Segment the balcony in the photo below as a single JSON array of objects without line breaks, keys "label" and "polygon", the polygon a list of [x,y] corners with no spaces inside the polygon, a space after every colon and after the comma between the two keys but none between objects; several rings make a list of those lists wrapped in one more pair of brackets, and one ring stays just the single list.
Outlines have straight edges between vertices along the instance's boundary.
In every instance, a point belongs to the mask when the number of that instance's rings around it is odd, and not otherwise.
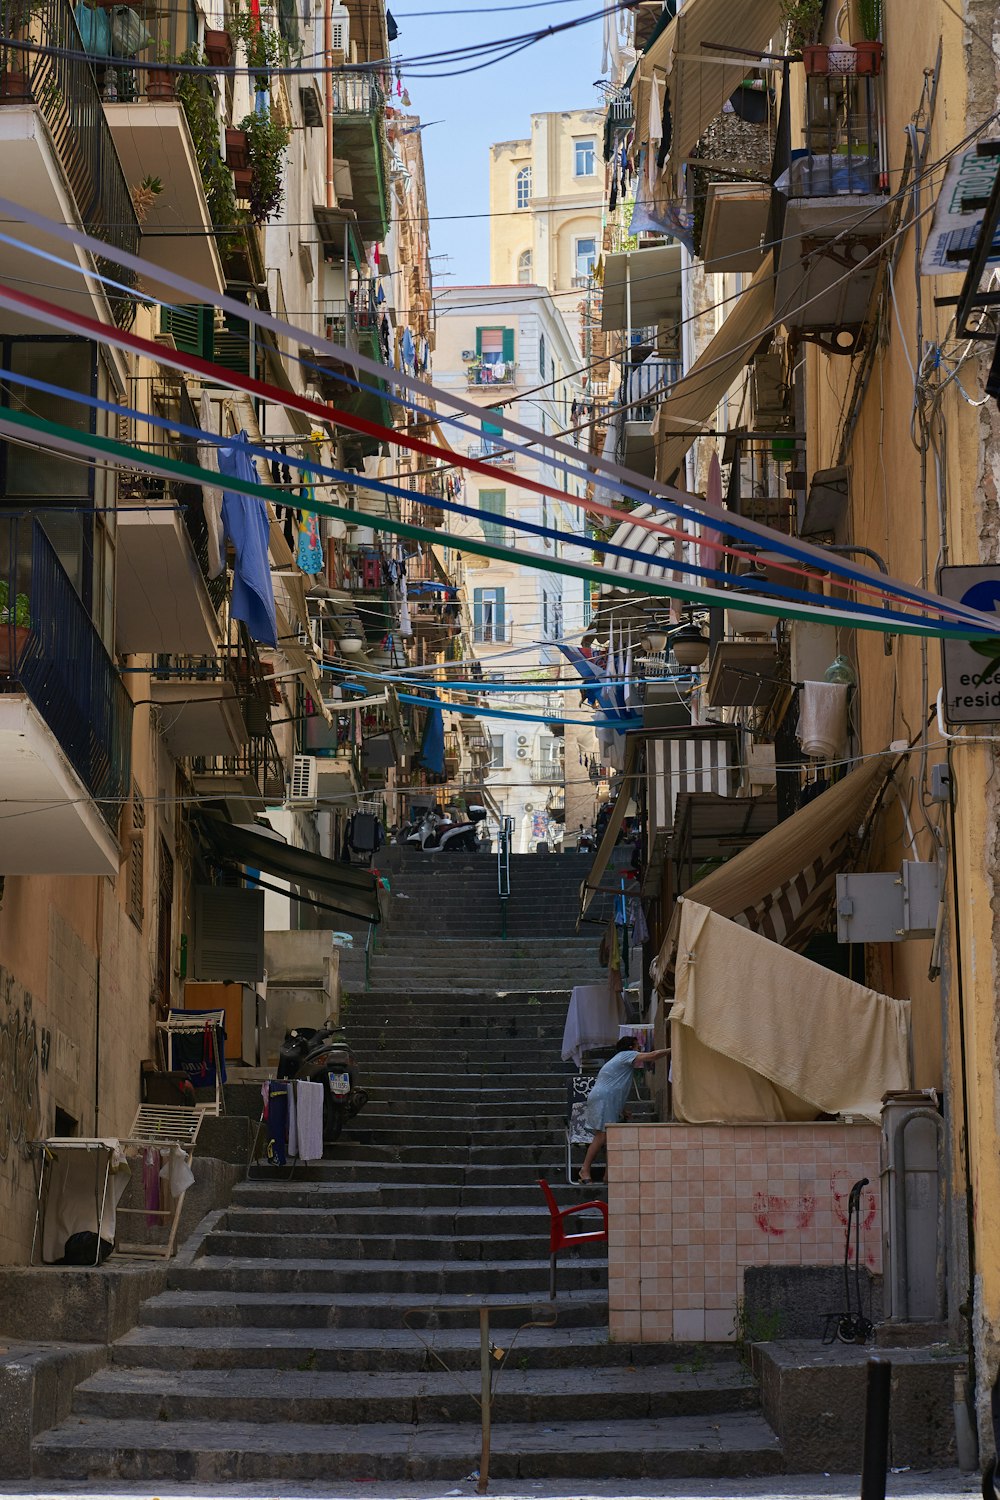
[{"label": "balcony", "polygon": [[[88,231],[123,251],[139,252],[139,226],[126,178],[106,121],[96,75],[87,61],[63,54],[80,53],[81,37],[69,0],[34,0],[23,8],[28,20],[17,33],[52,52],[4,53],[0,66],[0,149],[5,181],[24,206],[63,224],[82,223]],[[43,264],[36,255],[9,245],[0,252],[2,280],[27,287],[45,280],[45,296],[60,306],[130,326],[135,311],[132,300],[91,284],[89,298],[79,275],[53,261]],[[53,247],[48,237],[26,225],[17,225],[17,238],[50,254]],[[100,263],[97,268],[129,286],[135,275],[110,261]],[[4,330],[22,332],[18,319],[5,314]],[[38,324],[30,323],[22,331],[37,333]],[[90,257],[78,252],[89,268]],[[0,11],[0,32],[5,24]]]},{"label": "balcony", "polygon": [[775,319],[832,352],[851,354],[858,345],[880,269],[878,251],[890,227],[895,204],[887,194],[887,175],[882,153],[881,77],[843,74],[806,79],[806,154],[796,157],[775,184],[778,225],[775,238],[780,248],[775,286]]},{"label": "balcony", "polygon": [[0,524],[0,776],[4,798],[18,803],[17,816],[7,816],[0,845],[0,874],[118,875],[120,850],[115,836],[121,805],[130,790],[132,704],[111,659],[39,522],[9,517]]},{"label": "balcony", "polygon": [[217,579],[209,579],[208,531],[199,487],[171,484],[148,475],[120,470],[118,480],[116,643],[118,652],[212,656],[218,647],[221,629],[218,610],[228,590],[225,570]]},{"label": "balcony", "polygon": [[511,360],[492,362],[484,362],[476,360],[467,367],[467,381],[469,389],[486,387],[495,388],[516,386],[517,363]]},{"label": "balcony", "polygon": [[639,363],[623,358],[621,365],[621,384],[619,388],[618,440],[616,449],[624,466],[637,473],[650,477],[655,473],[656,454],[655,441],[651,425],[661,404],[667,397],[670,387],[681,379],[682,369],[680,359],[651,356]]},{"label": "balcony", "polygon": [[359,233],[364,240],[385,240],[388,228],[388,214],[386,184],[385,101],[381,86],[372,72],[342,68],[332,74],[334,127],[337,155],[349,162],[353,197],[352,206],[357,216]]},{"label": "balcony", "polygon": [[533,784],[546,785],[562,785],[565,777],[565,768],[563,760],[555,760],[544,759],[532,761],[531,766],[531,780]]},{"label": "balcony", "polygon": [[[241,627],[235,628],[233,644],[224,647],[218,654],[201,656],[166,655],[157,657],[149,687],[150,698],[162,708],[162,734],[175,759],[223,758],[236,756],[250,737],[247,715],[257,716],[260,700],[256,691],[259,666]],[[255,724],[254,729],[261,733],[266,726]]]},{"label": "balcony", "polygon": [[225,801],[230,820],[237,824],[252,822],[256,814],[263,811],[268,801],[280,801],[284,799],[285,784],[284,769],[271,732],[267,730],[250,737],[242,748],[233,755],[196,757],[191,764],[191,780],[195,794],[200,798]]},{"label": "balcony", "polygon": [[468,456],[475,460],[489,463],[495,467],[508,468],[512,469],[516,467],[517,454],[507,451],[501,442],[485,440],[481,442],[468,445],[467,452]]}]

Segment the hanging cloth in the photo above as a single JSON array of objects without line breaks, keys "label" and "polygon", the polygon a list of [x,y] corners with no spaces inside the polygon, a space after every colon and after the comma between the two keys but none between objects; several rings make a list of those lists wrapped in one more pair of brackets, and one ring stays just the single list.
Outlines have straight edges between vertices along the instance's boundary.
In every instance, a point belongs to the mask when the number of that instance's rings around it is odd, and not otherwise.
[{"label": "hanging cloth", "polygon": [[411,638],[413,633],[408,601],[408,594],[405,576],[400,580],[400,607],[399,630],[400,636],[405,639]]},{"label": "hanging cloth", "polygon": [[315,576],[323,572],[324,556],[317,515],[308,508],[308,504],[314,501],[314,491],[312,485],[312,477],[309,471],[304,471],[304,483],[302,491],[302,499],[306,502],[300,514],[296,560],[300,569],[309,576]]}]

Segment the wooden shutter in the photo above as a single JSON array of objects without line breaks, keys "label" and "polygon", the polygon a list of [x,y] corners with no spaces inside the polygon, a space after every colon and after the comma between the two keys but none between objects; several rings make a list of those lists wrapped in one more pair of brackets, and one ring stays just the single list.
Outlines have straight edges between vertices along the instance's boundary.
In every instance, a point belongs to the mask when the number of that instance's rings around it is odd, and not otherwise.
[{"label": "wooden shutter", "polygon": [[498,641],[506,640],[505,621],[505,588],[499,588],[495,590],[496,598],[494,609],[494,639]]},{"label": "wooden shutter", "polygon": [[229,887],[196,887],[193,977],[205,981],[258,983],[264,975],[264,890]]},{"label": "wooden shutter", "polygon": [[476,353],[477,357],[481,357],[482,353],[482,345],[483,333],[484,331],[482,327],[477,327],[476,332]]},{"label": "wooden shutter", "polygon": [[514,337],[514,331],[511,327],[502,329],[503,337],[503,359],[506,361],[513,361],[515,349]]},{"label": "wooden shutter", "polygon": [[[484,417],[481,423],[481,429],[484,437],[489,438],[502,436],[503,431],[502,427]],[[495,411],[496,409],[490,407],[489,411]]]},{"label": "wooden shutter", "polygon": [[160,327],[162,332],[171,335],[178,350],[195,354],[209,360],[214,359],[214,308],[210,305],[191,304],[179,307],[161,307]]},{"label": "wooden shutter", "polygon": [[[481,511],[489,511],[502,516],[506,515],[506,490],[480,490],[479,495],[479,506]],[[505,528],[502,524],[496,521],[484,518],[481,522],[484,536],[488,540],[497,541],[501,539]]]},{"label": "wooden shutter", "polygon": [[483,588],[474,588],[474,637],[477,642],[482,642],[483,638]]}]

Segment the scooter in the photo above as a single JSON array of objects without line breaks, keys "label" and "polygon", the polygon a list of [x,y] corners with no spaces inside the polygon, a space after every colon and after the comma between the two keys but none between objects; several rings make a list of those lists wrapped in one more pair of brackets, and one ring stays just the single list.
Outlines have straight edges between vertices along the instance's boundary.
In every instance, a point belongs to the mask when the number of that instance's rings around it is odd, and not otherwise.
[{"label": "scooter", "polygon": [[457,822],[448,817],[432,813],[427,814],[421,826],[419,837],[419,848],[428,852],[452,851],[475,852],[480,848],[479,824],[487,818],[487,808],[477,804],[469,805],[467,821]]},{"label": "scooter", "polygon": [[356,1060],[342,1029],[330,1026],[318,1028],[299,1027],[288,1031],[280,1048],[277,1077],[281,1079],[297,1078],[322,1084],[324,1088],[323,1123],[323,1138],[326,1145],[337,1141],[347,1120],[355,1116],[368,1102],[369,1094],[358,1086],[358,1073]]},{"label": "scooter", "polygon": [[577,852],[585,854],[590,854],[596,852],[597,842],[596,834],[591,830],[586,830],[581,823],[577,841]]}]

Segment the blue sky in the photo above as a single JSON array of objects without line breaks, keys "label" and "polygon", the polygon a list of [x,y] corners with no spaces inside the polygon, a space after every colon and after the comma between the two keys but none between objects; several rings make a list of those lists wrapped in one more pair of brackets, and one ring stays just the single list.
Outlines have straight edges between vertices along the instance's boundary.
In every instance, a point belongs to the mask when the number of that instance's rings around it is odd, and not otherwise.
[{"label": "blue sky", "polygon": [[[431,255],[452,257],[433,260],[436,288],[489,281],[489,219],[447,219],[446,215],[488,213],[488,147],[492,142],[526,136],[533,112],[595,106],[600,98],[592,83],[600,75],[601,23],[599,19],[538,43],[511,58],[475,72],[449,78],[408,77],[406,58],[516,35],[597,11],[600,0],[535,5],[524,10],[494,10],[487,0],[475,14],[429,15],[429,11],[469,9],[470,0],[389,0],[400,34],[392,52],[403,61],[402,78],[414,111],[429,125],[423,136],[431,222]],[[468,66],[461,62],[444,66]]]}]

